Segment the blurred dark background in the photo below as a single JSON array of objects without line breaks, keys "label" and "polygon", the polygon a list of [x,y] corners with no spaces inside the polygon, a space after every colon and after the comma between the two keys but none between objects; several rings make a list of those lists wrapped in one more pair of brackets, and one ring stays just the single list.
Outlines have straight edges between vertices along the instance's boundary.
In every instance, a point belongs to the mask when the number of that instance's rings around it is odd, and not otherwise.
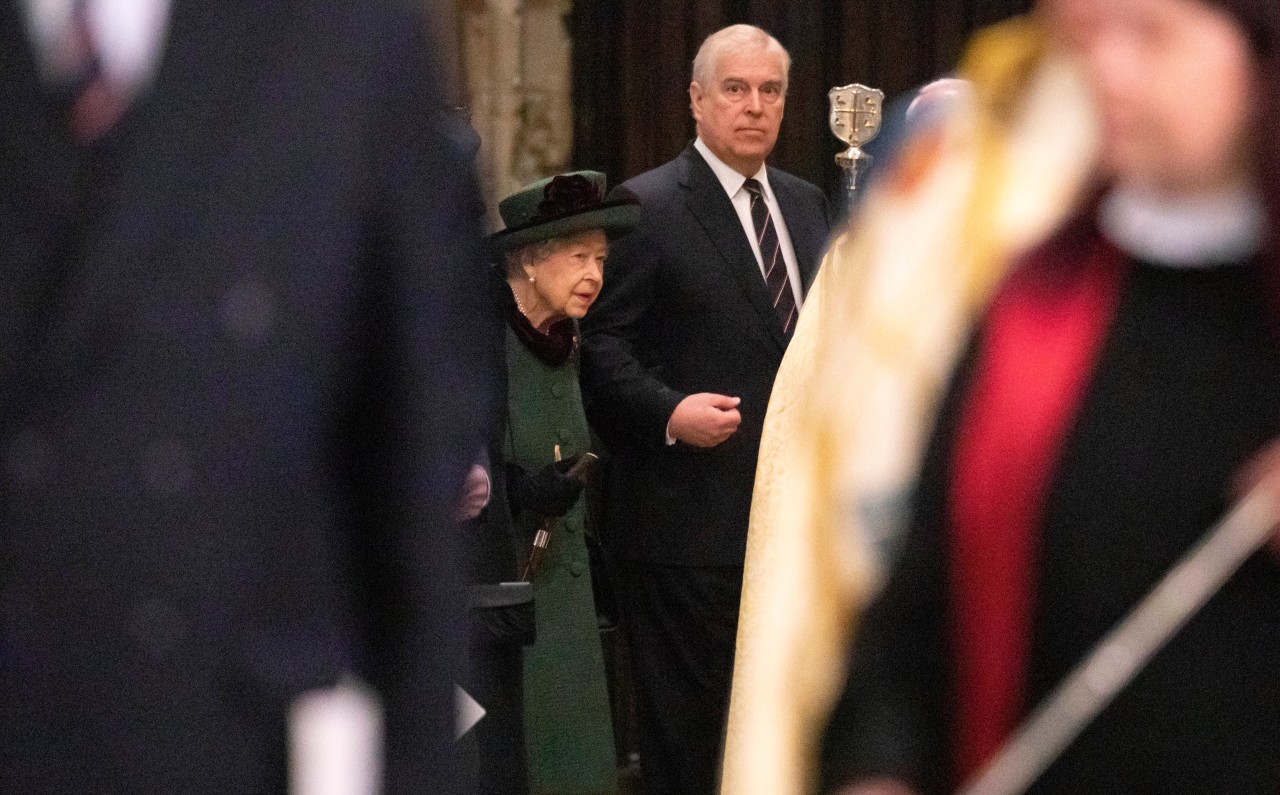
[{"label": "blurred dark background", "polygon": [[575,0],[565,22],[572,42],[574,167],[604,170],[612,184],[661,164],[678,154],[695,136],[686,98],[692,60],[703,38],[723,26],[743,22],[761,26],[780,40],[793,56],[786,114],[771,163],[823,187],[830,194],[841,178],[832,158],[841,148],[827,127],[829,88],[856,82],[885,90],[887,101],[954,68],[972,31],[1030,8],[1030,0],[645,0]]}]

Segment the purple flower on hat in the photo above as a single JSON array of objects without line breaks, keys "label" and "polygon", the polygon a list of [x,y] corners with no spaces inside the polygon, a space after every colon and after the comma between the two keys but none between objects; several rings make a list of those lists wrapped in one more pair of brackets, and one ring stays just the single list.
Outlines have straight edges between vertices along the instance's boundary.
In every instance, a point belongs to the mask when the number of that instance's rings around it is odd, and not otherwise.
[{"label": "purple flower on hat", "polygon": [[541,222],[553,220],[593,209],[603,201],[602,190],[595,182],[580,174],[555,176],[545,187],[543,200],[538,206],[533,222]]}]

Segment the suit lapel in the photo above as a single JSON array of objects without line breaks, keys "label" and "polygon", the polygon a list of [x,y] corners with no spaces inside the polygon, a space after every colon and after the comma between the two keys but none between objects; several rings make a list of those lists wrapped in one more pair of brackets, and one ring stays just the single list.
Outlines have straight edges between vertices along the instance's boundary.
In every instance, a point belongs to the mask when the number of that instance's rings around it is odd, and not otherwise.
[{"label": "suit lapel", "polygon": [[245,123],[260,106],[253,96],[275,60],[270,47],[272,32],[280,30],[285,3],[233,0],[217,3],[173,0],[160,68],[149,86],[135,99],[122,123],[127,128],[114,183],[109,188],[93,226],[85,232],[84,252],[68,285],[67,305],[78,309],[55,317],[48,344],[55,347],[75,340],[96,320],[90,306],[105,306],[125,287],[155,277],[155,263],[171,261],[156,251],[182,238],[180,228],[197,220],[191,199],[201,195],[209,179],[217,178],[221,154],[234,150],[239,136],[254,134]]},{"label": "suit lapel", "polygon": [[56,121],[40,80],[35,56],[16,2],[0,2],[0,277],[4,283],[0,293],[0,388],[12,386],[31,343],[32,327],[45,296],[50,260],[66,231],[72,209],[79,156]]},{"label": "suit lapel", "polygon": [[770,168],[770,185],[777,199],[791,239],[801,279],[801,293],[806,296],[817,270],[822,253],[819,249],[825,242],[825,230],[820,227],[809,214],[803,212],[799,201],[784,180],[777,178],[775,169]]},{"label": "suit lapel", "polygon": [[239,0],[215,3],[174,0],[163,59],[153,84],[130,111],[133,137],[120,171],[120,182],[113,189],[112,211],[103,220],[98,244],[128,251],[128,258],[137,261],[139,250],[165,239],[175,220],[172,201],[200,188],[200,180],[210,166],[209,159],[234,147],[237,136],[245,134],[243,119],[257,107],[250,96],[259,89],[261,77],[273,63],[269,37],[282,23],[274,17],[287,4],[275,2],[258,3]]},{"label": "suit lapel", "polygon": [[786,340],[781,324],[774,309],[758,264],[740,220],[723,187],[707,163],[693,146],[689,146],[681,156],[682,167],[681,184],[687,191],[686,204],[717,249],[728,270],[733,276],[779,346],[785,350]]},{"label": "suit lapel", "polygon": [[[202,180],[216,173],[220,154],[233,148],[258,104],[252,101],[272,63],[271,37],[282,25],[286,3],[233,0],[217,3],[173,0],[162,59],[154,80],[136,99],[121,123],[124,135],[115,169],[116,179],[101,197],[91,222],[82,228],[76,252],[59,253],[66,245],[75,212],[76,183],[85,155],[65,134],[48,101],[17,4],[0,0],[0,279],[0,415],[22,397],[22,384],[37,377],[32,357],[43,351],[69,351],[98,319],[93,307],[104,308],[156,274],[156,249],[176,239],[176,227],[195,220],[190,197],[201,195]],[[71,268],[61,280],[50,271],[50,264]]]}]

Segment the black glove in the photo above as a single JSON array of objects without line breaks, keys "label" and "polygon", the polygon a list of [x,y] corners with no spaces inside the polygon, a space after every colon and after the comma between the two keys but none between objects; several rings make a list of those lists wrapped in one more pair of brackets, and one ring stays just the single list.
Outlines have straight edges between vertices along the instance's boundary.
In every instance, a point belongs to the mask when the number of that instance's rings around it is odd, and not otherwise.
[{"label": "black glove", "polygon": [[509,500],[513,514],[524,509],[543,516],[561,517],[571,509],[577,501],[584,487],[582,482],[565,474],[576,461],[575,457],[549,464],[532,474],[527,473],[517,465],[508,463],[507,470]]}]

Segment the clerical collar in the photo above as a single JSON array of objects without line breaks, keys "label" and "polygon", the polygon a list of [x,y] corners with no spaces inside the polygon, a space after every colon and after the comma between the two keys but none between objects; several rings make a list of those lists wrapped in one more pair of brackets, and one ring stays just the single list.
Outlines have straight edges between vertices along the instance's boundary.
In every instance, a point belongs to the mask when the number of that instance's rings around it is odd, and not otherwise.
[{"label": "clerical collar", "polygon": [[1211,196],[1179,199],[1164,197],[1132,188],[1116,187],[1103,199],[1098,212],[1098,223],[1103,234],[1123,252],[1136,259],[1172,268],[1202,268],[1243,262],[1251,258],[1262,246],[1265,227],[1265,213],[1260,198],[1252,191],[1242,190]]}]

